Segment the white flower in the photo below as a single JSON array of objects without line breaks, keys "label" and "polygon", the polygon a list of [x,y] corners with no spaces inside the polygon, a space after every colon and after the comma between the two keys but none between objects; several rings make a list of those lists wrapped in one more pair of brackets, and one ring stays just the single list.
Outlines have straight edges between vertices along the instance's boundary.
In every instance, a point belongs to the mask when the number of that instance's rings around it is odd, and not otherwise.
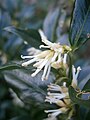
[{"label": "white flower", "polygon": [[[46,94],[49,96],[46,96],[45,102],[49,102],[51,104],[56,104],[59,108],[60,109],[50,110],[45,110],[46,113],[49,113],[49,116],[53,116],[55,117],[59,115],[60,114],[66,114],[64,113],[68,112],[68,118],[71,118],[73,114],[74,110],[74,108],[71,100],[70,99],[69,95],[68,88],[66,85],[66,81],[65,83],[64,81],[62,86],[60,86],[56,84],[52,84],[52,82],[49,86],[48,84],[48,89],[46,90],[50,91]],[[81,69],[80,67],[76,67],[78,68],[76,69],[73,64],[72,69],[72,75],[73,77],[71,85],[75,88],[77,87],[77,80],[79,73]]]},{"label": "white flower", "polygon": [[32,47],[27,49],[28,55],[35,55],[40,53],[42,51],[33,47]]},{"label": "white flower", "polygon": [[77,66],[77,70],[74,66],[73,64],[72,69],[72,73],[73,77],[72,81],[72,85],[75,89],[77,86],[77,80],[79,73],[81,70],[80,65],[78,68]]},{"label": "white flower", "polygon": [[[32,66],[36,67],[36,71],[31,75],[33,77],[37,75],[43,68],[44,70],[42,77],[42,80],[47,79],[48,79],[48,78],[51,68],[52,67],[56,69],[58,69],[62,67],[62,66],[66,66],[66,61],[68,52],[72,50],[71,49],[69,46],[65,45],[63,45],[63,46],[58,43],[53,43],[48,40],[47,39],[43,32],[40,30],[39,31],[39,32],[41,36],[42,42],[46,45],[40,45],[40,48],[44,48],[48,49],[44,51],[39,51],[38,53],[31,56],[20,56],[24,59],[31,59],[26,62],[22,63],[22,66],[27,66],[32,63],[34,63],[34,65]],[[32,49],[31,51],[33,54],[34,52],[32,52]],[[35,51],[35,49],[33,50]]]},{"label": "white flower", "polygon": [[71,102],[69,97],[68,88],[66,86],[66,81],[65,83],[64,81],[63,86],[60,86],[55,84],[51,84],[47,87],[49,87],[48,90],[53,92],[48,92],[48,96],[46,96],[45,102],[49,102],[50,104],[54,104],[53,103],[57,105],[58,107],[59,105],[59,109],[51,110],[45,110],[46,113],[49,113],[49,116],[54,116],[55,117],[59,115],[60,114],[64,114],[68,111],[70,110]]},{"label": "white flower", "polygon": [[53,117],[55,117],[59,115],[60,114],[66,113],[68,110],[68,108],[64,107],[61,108],[53,110],[45,110],[46,113],[51,113],[49,114],[48,115],[48,116]]}]

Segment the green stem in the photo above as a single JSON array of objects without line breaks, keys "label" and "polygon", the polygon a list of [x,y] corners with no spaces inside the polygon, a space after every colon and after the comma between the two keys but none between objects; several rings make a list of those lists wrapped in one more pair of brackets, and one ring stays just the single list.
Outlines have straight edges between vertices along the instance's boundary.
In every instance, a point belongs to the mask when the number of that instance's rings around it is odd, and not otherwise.
[{"label": "green stem", "polygon": [[74,54],[70,53],[68,54],[69,56],[69,68],[68,79],[69,79],[68,86],[71,84],[72,80],[72,64],[73,62],[72,57],[73,59],[72,55]]}]

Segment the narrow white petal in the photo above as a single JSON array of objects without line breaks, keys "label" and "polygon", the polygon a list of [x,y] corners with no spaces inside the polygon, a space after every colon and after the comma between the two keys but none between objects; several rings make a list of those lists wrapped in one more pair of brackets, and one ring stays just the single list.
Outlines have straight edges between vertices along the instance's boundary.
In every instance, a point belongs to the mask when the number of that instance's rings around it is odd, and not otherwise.
[{"label": "narrow white petal", "polygon": [[[45,76],[47,72],[48,67],[49,67],[50,62],[49,60],[45,66],[44,71],[42,77],[42,81],[45,79],[47,79]],[[49,74],[49,73],[48,72],[48,74]],[[48,77],[48,76],[47,75],[47,77]]]},{"label": "narrow white petal", "polygon": [[53,112],[62,111],[60,109],[57,109],[53,110],[45,110],[46,113]]},{"label": "narrow white petal", "polygon": [[45,65],[46,64],[48,60],[44,60],[40,65],[40,67],[39,65],[37,69],[31,76],[33,77],[37,75],[35,74],[38,74]]},{"label": "narrow white petal", "polygon": [[50,104],[54,103],[58,105],[59,106],[63,107],[67,105],[62,101],[62,100],[54,98],[51,96],[46,96],[45,102],[49,102]]},{"label": "narrow white petal", "polygon": [[27,66],[32,63],[36,61],[37,59],[38,58],[34,58],[26,62],[22,63],[22,66]]},{"label": "narrow white petal", "polygon": [[38,61],[34,64],[32,65],[35,67],[39,67],[43,61],[43,59],[42,59]]},{"label": "narrow white petal", "polygon": [[48,46],[40,45],[39,48],[50,48],[50,46]]},{"label": "narrow white petal", "polygon": [[30,48],[28,48],[27,51],[29,55],[35,55],[40,53],[42,51],[33,47]]},{"label": "narrow white petal", "polygon": [[63,51],[64,51],[62,47],[61,47],[57,50],[61,53],[63,53]]},{"label": "narrow white petal", "polygon": [[49,64],[48,70],[46,76],[46,78],[47,80],[50,73],[51,67]]},{"label": "narrow white petal", "polygon": [[32,74],[31,75],[32,77],[36,76],[41,70],[42,69],[38,69]]},{"label": "narrow white petal", "polygon": [[36,55],[34,56],[36,57],[42,59],[40,58],[44,58],[52,51],[50,50],[45,50],[47,51],[43,51]]},{"label": "narrow white petal", "polygon": [[43,60],[43,61],[38,68],[42,69],[47,63],[49,61],[47,59]]},{"label": "narrow white petal", "polygon": [[48,85],[48,90],[56,91],[60,91],[61,93],[62,89],[59,85],[54,84],[50,83],[52,84]]},{"label": "narrow white petal", "polygon": [[23,59],[34,58],[36,56],[25,56],[21,55],[22,60]]},{"label": "narrow white petal", "polygon": [[77,72],[76,73],[76,69],[73,64],[72,69],[73,78],[72,83],[72,85],[75,89],[77,86],[77,81],[78,75],[81,69],[80,67],[77,68]]},{"label": "narrow white petal", "polygon": [[81,71],[81,68],[80,65],[77,69],[77,71]]},{"label": "narrow white petal", "polygon": [[57,111],[57,112],[52,113],[47,116],[55,117],[62,113],[61,111]]},{"label": "narrow white petal", "polygon": [[47,38],[41,29],[39,29],[39,33],[40,33],[42,41],[43,40],[47,40]]},{"label": "narrow white petal", "polygon": [[26,41],[24,41],[24,44],[28,45],[28,42]]},{"label": "narrow white petal", "polygon": [[55,117],[62,113],[63,112],[59,109],[55,109],[57,110],[45,110],[46,113],[52,113],[47,116],[52,117],[54,116]]},{"label": "narrow white petal", "polygon": [[44,71],[42,77],[42,81],[46,79],[46,77],[45,77],[48,67],[48,65],[46,65],[44,69]]},{"label": "narrow white petal", "polygon": [[56,59],[58,55],[58,53],[56,51],[54,55],[52,58],[51,62],[54,62]]},{"label": "narrow white petal", "polygon": [[63,86],[66,87],[66,82],[63,82]]},{"label": "narrow white petal", "polygon": [[60,93],[62,94],[58,93],[52,93],[48,92],[48,95],[52,96],[58,99],[61,99],[66,97],[68,95],[65,93]]},{"label": "narrow white petal", "polygon": [[68,108],[64,107],[61,107],[63,108],[52,110],[45,110],[46,113],[50,113],[49,116],[55,116],[55,117],[62,113],[64,113],[68,111]]},{"label": "narrow white petal", "polygon": [[76,79],[76,75],[75,74],[76,70],[74,66],[72,66],[72,72],[74,81]]},{"label": "narrow white petal", "polygon": [[39,30],[39,32],[41,36],[42,42],[51,47],[52,47],[53,43],[49,41],[48,40],[46,36],[44,34],[42,30]]},{"label": "narrow white petal", "polygon": [[77,68],[76,79],[77,79],[79,74],[81,70],[81,68],[79,67]]},{"label": "narrow white petal", "polygon": [[56,99],[51,96],[46,96],[45,102],[50,102],[50,104],[55,103],[57,99]]},{"label": "narrow white petal", "polygon": [[61,53],[59,53],[57,63],[58,61],[58,63],[62,61]]},{"label": "narrow white petal", "polygon": [[67,54],[65,54],[64,53],[63,64],[66,64],[67,56]]}]

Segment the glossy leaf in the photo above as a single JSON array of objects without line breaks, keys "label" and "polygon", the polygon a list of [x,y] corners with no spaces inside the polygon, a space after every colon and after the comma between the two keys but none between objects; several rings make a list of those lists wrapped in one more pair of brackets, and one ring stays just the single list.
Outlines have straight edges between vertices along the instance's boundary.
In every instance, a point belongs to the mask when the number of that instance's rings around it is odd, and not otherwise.
[{"label": "glossy leaf", "polygon": [[11,22],[11,19],[9,14],[7,13],[9,12],[4,11],[6,10],[0,9],[0,49],[3,49],[3,47],[5,43],[4,39],[3,39],[6,35],[7,37],[6,31],[3,31],[3,28],[9,26],[10,26]]},{"label": "glossy leaf", "polygon": [[[46,96],[47,85],[54,81],[54,76],[52,74],[50,75],[48,80],[46,81],[42,81],[41,78],[42,73],[40,73],[35,77],[32,78],[30,75],[30,70],[26,71],[28,70],[14,70],[10,71],[5,71],[4,74],[6,80],[9,84],[10,86],[16,93],[19,97],[20,98],[26,103],[31,104],[37,104],[35,105],[43,104],[46,102],[44,101]],[[42,107],[45,105],[41,106]]]},{"label": "glossy leaf", "polygon": [[3,29],[7,31],[15,34],[22,38],[22,39],[32,46],[33,47],[38,48],[40,47],[38,46],[42,44],[40,35],[38,31],[33,29],[24,29],[16,28],[12,26],[8,27],[4,28],[6,29]]},{"label": "glossy leaf", "polygon": [[23,44],[23,40],[15,35],[11,35],[8,39],[9,40],[5,43],[4,48],[5,53],[8,54],[9,58],[11,59],[15,59],[20,58],[22,48],[26,45]]},{"label": "glossy leaf", "polygon": [[78,78],[79,82],[79,85],[78,85],[81,90],[84,88],[85,84],[87,84],[87,83],[90,78],[90,66],[86,66],[88,67],[83,67]]},{"label": "glossy leaf", "polygon": [[0,71],[2,71],[2,72],[6,70],[8,70],[21,69],[32,70],[32,67],[31,66],[25,67],[21,66],[22,62],[15,61],[11,61],[13,62],[10,62],[1,66],[0,67]]},{"label": "glossy leaf", "polygon": [[83,89],[84,90],[90,91],[90,78],[84,86]]},{"label": "glossy leaf", "polygon": [[81,0],[83,1],[79,0],[76,0],[75,3],[73,14],[71,25],[70,34],[70,42],[72,46],[77,47],[81,45],[86,42],[89,38],[87,35],[89,32],[90,34],[90,0]]},{"label": "glossy leaf", "polygon": [[56,31],[58,24],[60,16],[60,12],[61,13],[59,8],[55,9],[49,12],[44,21],[43,29],[45,34],[49,40],[53,41],[54,43],[56,40]]},{"label": "glossy leaf", "polygon": [[11,25],[11,20],[10,16],[7,11],[6,11],[2,9],[0,9],[0,35],[4,27],[6,27],[10,25]]},{"label": "glossy leaf", "polygon": [[8,63],[4,65],[0,66],[0,71],[9,70],[18,69],[22,68],[22,67],[20,63],[13,62],[9,62],[11,63]]},{"label": "glossy leaf", "polygon": [[70,98],[74,103],[80,105],[84,107],[90,108],[90,99],[88,97],[88,100],[84,100],[83,97],[82,99],[80,95],[83,95],[81,94],[79,95],[80,92],[76,91],[71,85],[69,88],[69,92]]}]

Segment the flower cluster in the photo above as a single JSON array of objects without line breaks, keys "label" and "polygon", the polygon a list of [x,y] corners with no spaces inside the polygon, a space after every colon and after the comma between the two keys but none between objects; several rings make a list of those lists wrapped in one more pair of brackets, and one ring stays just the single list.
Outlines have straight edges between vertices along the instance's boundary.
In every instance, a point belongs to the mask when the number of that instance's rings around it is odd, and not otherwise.
[{"label": "flower cluster", "polygon": [[48,79],[48,78],[51,68],[52,67],[56,69],[58,69],[62,67],[62,66],[66,67],[67,65],[66,63],[68,51],[69,53],[71,50],[71,48],[69,46],[65,45],[61,45],[58,43],[53,43],[49,41],[41,30],[39,30],[39,32],[41,36],[42,42],[46,45],[40,45],[40,48],[45,48],[47,49],[43,51],[39,51],[38,53],[31,56],[30,55],[28,56],[20,56],[24,59],[31,59],[27,61],[23,63],[22,62],[22,66],[27,66],[32,63],[34,63],[34,65],[32,66],[36,67],[36,71],[31,75],[33,77],[37,75],[43,68],[44,70],[42,77],[42,80]]},{"label": "flower cluster", "polygon": [[[59,108],[54,110],[45,110],[46,113],[50,113],[49,114],[48,116],[53,117],[55,117],[59,115],[60,114],[64,114],[68,112],[70,112],[67,114],[69,115],[68,118],[70,118],[71,117],[73,113],[73,105],[71,100],[70,99],[68,91],[68,87],[66,85],[66,81],[65,83],[64,81],[62,86],[60,86],[56,84],[50,84],[48,87],[48,92],[49,90],[48,94],[47,92],[48,96],[46,96],[46,100],[45,101],[50,103],[51,105],[53,103],[57,105],[58,107],[59,105]],[[72,76],[73,74],[72,84],[71,84],[75,89],[77,86],[77,78],[79,73],[81,69],[79,66],[77,69],[73,66],[72,67]],[[68,114],[70,113],[72,113],[72,114]]]},{"label": "flower cluster", "polygon": [[44,101],[49,102],[50,102],[51,105],[53,103],[59,106],[59,109],[51,110],[45,110],[46,113],[52,113],[47,116],[55,116],[55,117],[60,114],[63,113],[67,112],[69,110],[70,102],[71,104],[69,97],[68,90],[66,86],[66,83],[62,83],[64,84],[61,86],[55,84],[51,84],[47,87],[49,87],[48,90],[53,91],[55,92],[48,92],[48,96],[46,96],[46,100]]},{"label": "flower cluster", "polygon": [[[29,56],[20,56],[24,59],[30,59],[23,63],[22,62],[22,66],[28,66],[30,64],[34,63],[33,66],[34,67],[36,68],[35,72],[32,74],[30,75],[33,77],[37,75],[42,69],[43,71],[42,80],[48,79],[48,77],[50,73],[51,67],[56,68],[54,69],[65,68],[66,74],[65,72],[66,78],[68,73],[67,57],[68,53],[72,50],[69,46],[65,45],[61,45],[58,43],[54,43],[50,42],[41,30],[39,30],[40,36],[41,34],[41,39],[44,44],[45,45],[40,45],[40,49],[41,48],[47,49],[45,50],[44,51],[33,48],[28,49]],[[51,104],[56,104],[58,107],[58,109],[49,110],[45,110],[46,113],[48,113],[49,119],[53,120],[56,119],[57,116],[61,114],[65,114],[67,113],[69,120],[72,117],[74,109],[74,107],[69,95],[68,88],[66,84],[67,84],[67,82],[63,82],[61,86],[56,84],[52,84],[48,85],[48,92],[46,97],[45,102],[49,102]],[[79,73],[81,69],[79,66],[77,69],[72,65],[72,81],[71,86],[76,89],[77,87],[77,80]],[[48,118],[47,118],[44,120],[48,120]]]}]

